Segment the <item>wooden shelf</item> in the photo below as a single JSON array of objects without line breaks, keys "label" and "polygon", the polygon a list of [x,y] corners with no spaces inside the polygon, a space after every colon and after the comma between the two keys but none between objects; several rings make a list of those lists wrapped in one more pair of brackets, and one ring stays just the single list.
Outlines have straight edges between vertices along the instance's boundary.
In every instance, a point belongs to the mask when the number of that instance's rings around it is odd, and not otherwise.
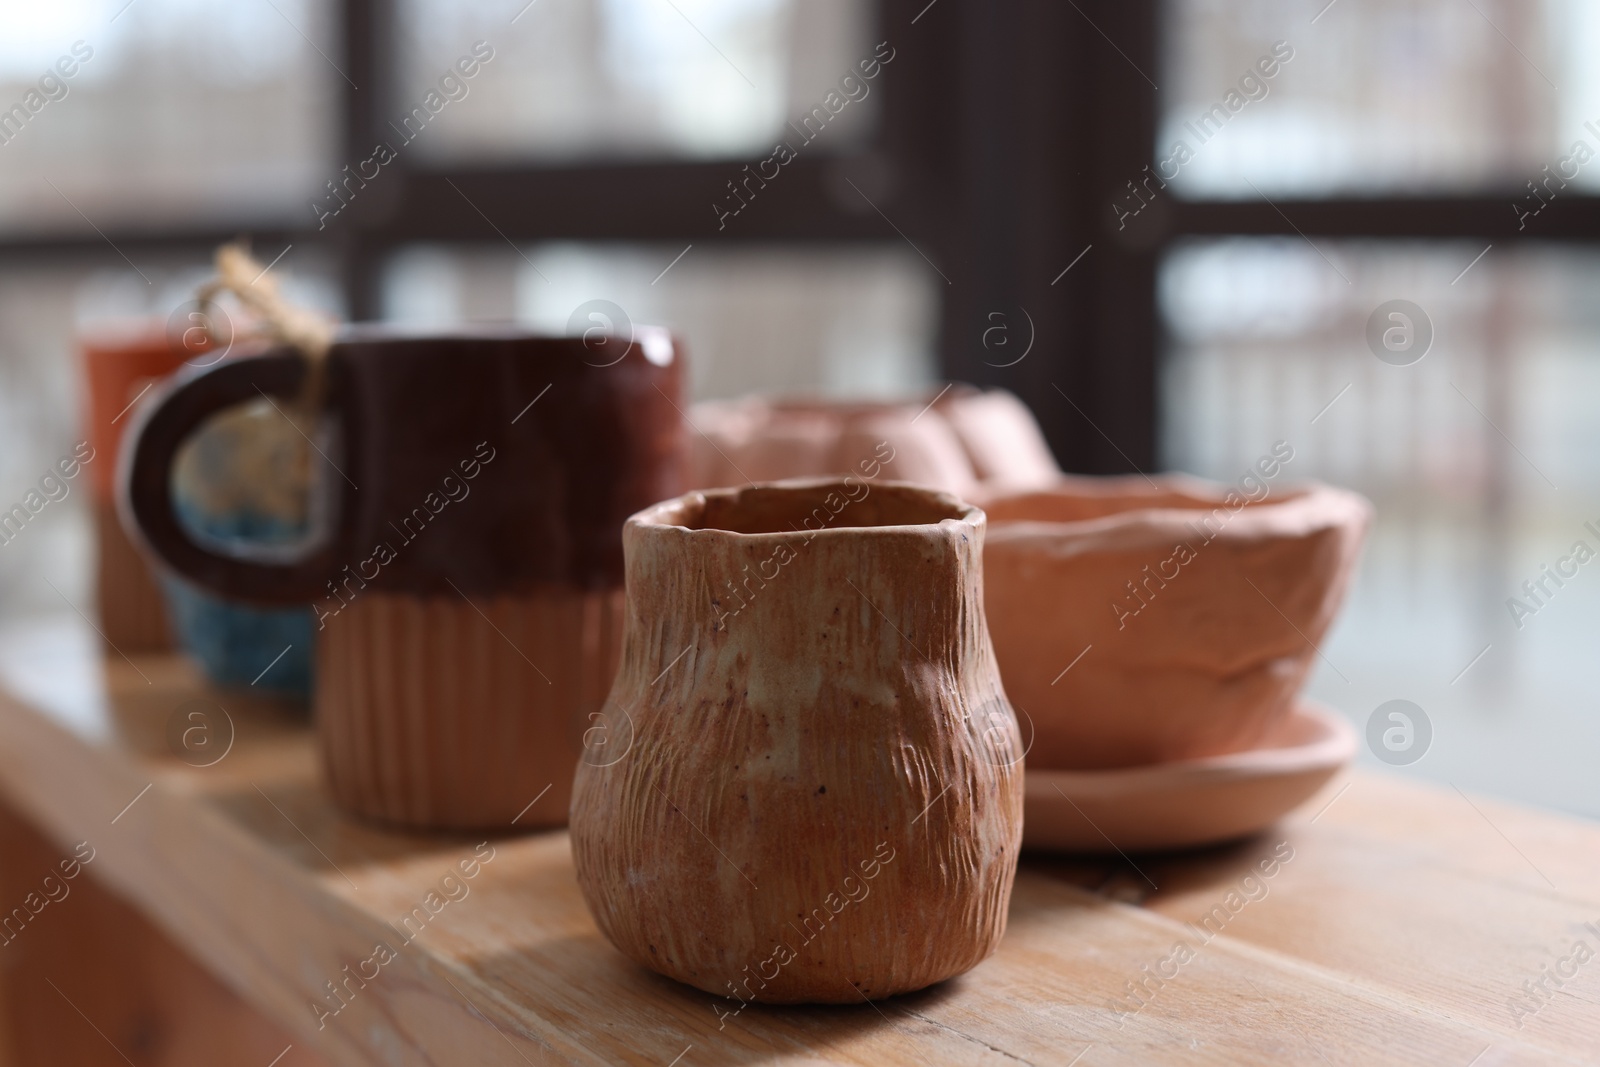
[{"label": "wooden shelf", "polygon": [[[263,700],[205,690],[179,658],[102,659],[92,632],[43,626],[0,635],[0,792],[67,852],[80,840],[96,849],[87,871],[126,899],[237,994],[327,1061],[342,1064],[908,1064],[1363,1063],[1505,1064],[1591,1061],[1600,1045],[1600,962],[1588,962],[1537,1012],[1522,987],[1583,940],[1599,952],[1600,868],[1600,826],[1362,772],[1341,780],[1272,833],[1228,848],[1111,860],[1027,857],[1017,879],[1008,933],[997,955],[966,976],[919,994],[847,1008],[749,1008],[719,1024],[719,1011],[737,1006],[636,968],[597,934],[575,885],[565,833],[451,837],[394,833],[341,816],[324,793],[308,724]],[[197,698],[225,706],[237,729],[231,750],[212,767],[192,768],[170,752],[165,733],[173,711]],[[371,961],[380,943],[394,952],[334,1016],[328,986]],[[1162,969],[1172,976],[1147,980],[1140,1010],[1126,986]],[[480,849],[492,857],[465,880],[458,869]],[[1244,880],[1277,850],[1273,876]]]}]

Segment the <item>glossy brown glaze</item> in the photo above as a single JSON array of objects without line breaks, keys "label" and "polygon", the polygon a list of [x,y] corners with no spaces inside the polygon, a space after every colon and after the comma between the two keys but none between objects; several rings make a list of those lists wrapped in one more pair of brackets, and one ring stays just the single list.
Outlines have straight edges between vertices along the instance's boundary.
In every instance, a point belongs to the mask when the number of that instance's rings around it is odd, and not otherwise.
[{"label": "glossy brown glaze", "polygon": [[628,957],[725,999],[721,1012],[737,1012],[744,1001],[852,1003],[917,989],[967,970],[989,955],[1003,933],[1022,826],[1021,739],[994,665],[982,604],[983,512],[953,497],[914,486],[856,478],[688,494],[630,517],[624,532],[628,594],[623,660],[605,710],[632,743],[585,751],[572,802],[572,844],[579,882],[601,929]]},{"label": "glossy brown glaze", "polygon": [[670,337],[659,330],[624,348],[616,341],[598,351],[577,338],[551,338],[510,331],[427,336],[365,327],[345,332],[329,351],[327,408],[315,425],[318,479],[325,493],[326,531],[308,551],[289,561],[245,560],[196,543],[179,525],[170,500],[170,467],[176,448],[206,417],[229,405],[265,395],[290,410],[305,381],[305,362],[286,350],[234,359],[178,377],[142,417],[124,478],[128,514],[145,542],[170,569],[226,597],[267,604],[307,603],[358,590],[419,595],[516,593],[555,583],[601,589],[621,583],[620,523],[634,510],[681,490],[680,358]]}]

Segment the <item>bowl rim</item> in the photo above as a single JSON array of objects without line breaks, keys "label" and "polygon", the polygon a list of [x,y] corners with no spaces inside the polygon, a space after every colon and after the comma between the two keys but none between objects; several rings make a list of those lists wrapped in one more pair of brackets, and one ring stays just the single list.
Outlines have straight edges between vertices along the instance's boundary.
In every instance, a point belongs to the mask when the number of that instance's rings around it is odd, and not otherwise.
[{"label": "bowl rim", "polygon": [[988,546],[997,547],[1077,541],[1118,550],[1131,550],[1191,537],[1199,517],[1224,516],[1216,532],[1203,540],[1242,543],[1301,537],[1325,529],[1363,530],[1370,524],[1374,508],[1367,499],[1356,492],[1312,480],[1285,483],[1267,498],[1232,509],[1224,502],[1230,493],[1244,497],[1235,486],[1179,473],[1102,477],[1065,475],[1046,488],[994,492],[979,498],[986,511],[1029,500],[1064,496],[1102,498],[1120,494],[1135,498],[1163,493],[1179,493],[1199,500],[1212,499],[1211,506],[1138,505],[1106,515],[1074,520],[1010,517],[989,513]]}]

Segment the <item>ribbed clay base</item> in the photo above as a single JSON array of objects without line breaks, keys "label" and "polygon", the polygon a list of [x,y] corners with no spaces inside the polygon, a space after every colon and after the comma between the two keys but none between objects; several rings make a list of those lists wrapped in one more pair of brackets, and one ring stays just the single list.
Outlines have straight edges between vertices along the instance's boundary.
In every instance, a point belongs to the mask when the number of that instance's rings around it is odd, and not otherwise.
[{"label": "ribbed clay base", "polygon": [[324,758],[335,800],[355,815],[421,828],[554,827],[566,824],[572,782],[585,729],[593,729],[616,670],[620,650],[622,590],[592,591],[560,588],[517,597],[424,598],[366,593],[325,622],[318,636],[316,707]]}]

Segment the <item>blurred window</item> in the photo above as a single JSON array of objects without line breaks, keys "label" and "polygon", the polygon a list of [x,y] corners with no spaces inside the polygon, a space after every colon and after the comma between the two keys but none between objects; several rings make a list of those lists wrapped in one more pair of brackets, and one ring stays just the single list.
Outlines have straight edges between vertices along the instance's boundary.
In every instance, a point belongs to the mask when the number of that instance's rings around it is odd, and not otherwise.
[{"label": "blurred window", "polygon": [[[75,334],[134,329],[187,303],[218,242],[245,232],[297,301],[349,316],[432,323],[498,318],[563,333],[578,305],[601,298],[622,305],[636,321],[670,324],[688,340],[694,396],[726,396],[758,389],[878,395],[907,393],[932,381],[940,293],[925,262],[860,197],[882,195],[871,153],[884,82],[847,76],[873,57],[877,4],[840,0],[397,0],[51,0],[0,0],[0,393],[0,483],[23,487],[77,439],[80,405]],[[705,207],[725,198],[738,161],[760,161],[821,108],[823,133],[737,233],[767,228],[760,243],[592,241],[615,237],[618,200],[647,222],[703,189]],[[83,603],[88,527],[78,494],[51,513],[57,536],[32,538],[0,559],[0,611],[62,608],[59,595],[35,578],[47,573],[72,603]],[[833,243],[816,243],[808,232],[819,191],[829,213],[849,216]],[[565,243],[541,239],[551,217],[524,208],[558,202]],[[576,164],[603,178],[617,197],[559,177]],[[514,177],[498,194],[473,183],[487,170]],[[395,155],[372,159],[372,136],[387,140]],[[692,214],[702,230],[716,217],[698,203]],[[677,177],[670,202],[661,195],[663,172]]]},{"label": "blurred window", "polygon": [[906,248],[764,246],[695,250],[674,264],[679,249],[666,246],[547,243],[515,251],[491,247],[424,245],[408,247],[392,259],[383,290],[386,319],[428,325],[477,320],[514,320],[551,333],[568,332],[574,309],[601,299],[623,308],[634,322],[667,325],[686,341],[691,392],[696,399],[729,397],[755,391],[803,391],[845,396],[902,397],[936,380],[932,336],[940,281],[922,259]]},{"label": "blurred window", "polygon": [[[1600,724],[1581,714],[1600,677],[1591,649],[1600,636],[1600,583],[1568,580],[1557,596],[1527,602],[1524,585],[1583,541],[1597,549],[1594,502],[1600,490],[1600,431],[1591,402],[1600,389],[1600,244],[1476,237],[1515,230],[1524,210],[1541,214],[1539,238],[1568,237],[1586,209],[1572,203],[1600,181],[1600,69],[1588,54],[1600,34],[1600,6],[1573,0],[1317,0],[1311,4],[1169,0],[1156,160],[1171,159],[1180,140],[1193,151],[1167,179],[1185,203],[1184,226],[1159,253],[1159,308],[1168,344],[1158,370],[1161,463],[1230,482],[1279,439],[1295,448],[1288,476],[1350,485],[1378,507],[1358,581],[1337,627],[1322,644],[1310,692],[1357,719],[1395,696],[1419,702],[1434,718],[1437,742],[1418,772],[1600,815],[1600,801],[1585,763],[1600,744]],[[1411,213],[1375,209],[1429,203],[1428,233],[1461,227],[1457,238],[1400,239]],[[1276,236],[1217,236],[1223,217]],[[1387,317],[1395,301],[1408,301],[1404,321]],[[1514,615],[1516,600],[1537,610]]]},{"label": "blurred window", "polygon": [[[475,41],[484,41],[495,56],[469,89],[480,100],[418,141],[418,151],[430,159],[563,161],[604,158],[725,158],[766,151],[785,136],[784,125],[818,107],[858,61],[873,54],[867,35],[870,6],[849,0],[564,0],[537,0],[509,20],[503,5],[464,4],[454,0],[403,0],[400,11],[400,111],[423,96]],[[828,124],[828,151],[850,148],[870,133],[875,105],[868,85],[865,97],[847,103]]]},{"label": "blurred window", "polygon": [[[1195,151],[1172,184],[1185,196],[1241,199],[1274,196],[1519,190],[1581,138],[1600,150],[1600,134],[1588,131],[1586,121],[1600,126],[1600,67],[1592,54],[1600,33],[1600,6],[1589,0],[1341,0],[1289,5],[1279,0],[1171,0],[1166,31],[1166,60],[1156,158],[1169,158],[1174,143],[1184,141]],[[1239,85],[1278,40],[1293,53],[1276,75]],[[1600,162],[1578,169],[1577,185],[1600,189]],[[1232,90],[1244,104],[1234,112],[1224,98]],[[1218,104],[1225,110],[1202,128],[1201,121]]]},{"label": "blurred window", "polygon": [[[95,251],[0,257],[0,492],[8,507],[61,456],[70,454],[83,437],[82,414],[84,409],[77,335],[118,334],[151,319],[161,320],[190,299],[196,285],[211,274],[204,252],[138,252],[140,275],[113,253]],[[42,514],[38,522],[48,534],[15,539],[0,555],[0,615],[63,610],[62,595],[78,606],[90,602],[88,559],[92,534],[87,511],[88,488],[81,482],[61,503]],[[332,258],[315,248],[298,253],[284,289],[294,301],[332,313],[342,310],[337,275]],[[38,580],[40,574],[50,577],[60,594]]]},{"label": "blurred window", "polygon": [[[1348,485],[1373,499],[1377,512],[1356,585],[1336,631],[1324,642],[1311,694],[1358,715],[1397,695],[1416,701],[1436,717],[1455,715],[1424,773],[1493,775],[1496,789],[1564,807],[1600,813],[1586,763],[1600,744],[1600,722],[1583,713],[1599,680],[1592,649],[1600,639],[1600,581],[1569,581],[1542,604],[1521,587],[1584,540],[1594,549],[1600,477],[1600,424],[1592,411],[1600,382],[1600,250],[1531,245],[1485,258],[1461,275],[1483,246],[1468,242],[1319,241],[1318,249],[1297,237],[1185,241],[1167,256],[1161,274],[1161,305],[1172,342],[1163,370],[1163,464],[1233,482],[1276,440],[1287,441],[1296,451],[1285,476]],[[1420,361],[1403,367],[1379,361],[1364,340],[1373,309],[1398,296],[1421,308],[1432,331],[1431,345]],[[1503,760],[1507,746],[1537,746],[1539,759]],[[1513,616],[1512,597],[1535,609],[1533,615]]]},{"label": "blurred window", "polygon": [[0,232],[87,231],[130,225],[144,228],[210,222],[242,227],[301,224],[311,195],[328,179],[338,111],[332,104],[341,75],[334,67],[331,6],[306,0],[216,3],[208,0],[8,0],[0,8]]}]

